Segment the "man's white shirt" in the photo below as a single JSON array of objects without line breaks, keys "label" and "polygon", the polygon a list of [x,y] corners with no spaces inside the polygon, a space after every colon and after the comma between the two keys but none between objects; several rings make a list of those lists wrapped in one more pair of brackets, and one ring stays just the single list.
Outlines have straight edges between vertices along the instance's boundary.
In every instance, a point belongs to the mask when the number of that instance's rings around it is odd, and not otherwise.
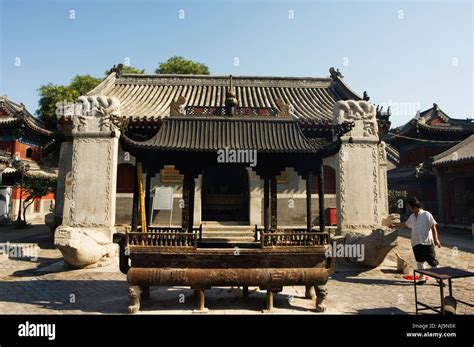
[{"label": "man's white shirt", "polygon": [[405,223],[405,225],[411,229],[411,242],[412,246],[420,244],[426,245],[430,245],[434,243],[431,228],[437,224],[431,213],[420,208],[418,215],[416,217],[413,212]]}]

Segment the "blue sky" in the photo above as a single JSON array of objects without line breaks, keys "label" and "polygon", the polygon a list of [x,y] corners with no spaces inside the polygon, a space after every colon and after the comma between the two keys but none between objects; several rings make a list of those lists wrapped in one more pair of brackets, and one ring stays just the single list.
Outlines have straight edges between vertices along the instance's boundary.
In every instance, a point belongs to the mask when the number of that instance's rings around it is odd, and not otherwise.
[{"label": "blue sky", "polygon": [[[394,125],[400,125],[412,117],[418,108],[425,110],[435,102],[452,117],[463,118],[474,116],[473,88],[473,3],[469,1],[405,1],[401,2],[351,1],[148,1],[66,1],[0,0],[0,58],[0,92],[15,101],[25,103],[29,110],[36,111],[38,104],[38,87],[44,83],[66,84],[75,74],[89,74],[102,77],[105,70],[129,58],[130,64],[152,73],[159,64],[175,54],[205,63],[213,74],[296,76],[326,77],[330,66],[339,67],[347,84],[360,95],[365,89],[375,104],[392,104]],[[238,57],[239,66],[233,65]]]}]

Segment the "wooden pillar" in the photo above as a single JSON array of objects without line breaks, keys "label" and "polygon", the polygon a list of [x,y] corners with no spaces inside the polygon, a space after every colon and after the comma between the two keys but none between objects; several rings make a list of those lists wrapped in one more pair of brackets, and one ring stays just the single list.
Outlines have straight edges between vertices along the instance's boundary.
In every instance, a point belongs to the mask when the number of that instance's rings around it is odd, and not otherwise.
[{"label": "wooden pillar", "polygon": [[312,230],[312,218],[311,203],[312,177],[312,171],[308,171],[306,179],[306,204],[307,224],[307,232],[311,232]]},{"label": "wooden pillar", "polygon": [[182,197],[184,205],[182,209],[182,229],[184,230],[188,230],[189,222],[189,180],[188,178],[189,174],[185,172],[184,175],[183,182],[183,186]]},{"label": "wooden pillar", "polygon": [[145,209],[145,205],[143,189],[143,175],[142,164],[141,162],[137,162],[137,173],[138,195],[140,210],[140,214],[141,232],[146,234],[147,230],[146,218],[145,213],[146,213]]},{"label": "wooden pillar", "polygon": [[132,212],[131,229],[132,233],[137,231],[138,223],[137,224],[138,218],[138,212],[139,214],[138,208],[139,204],[138,197],[138,180],[137,171],[135,168],[134,173],[134,177],[135,175],[133,189]]},{"label": "wooden pillar", "polygon": [[269,180],[268,176],[264,176],[264,230],[267,231],[268,231],[269,227]]},{"label": "wooden pillar", "polygon": [[151,185],[151,181],[153,174],[151,169],[147,167],[146,172],[145,195],[145,208],[147,227],[151,224],[150,215],[151,211],[150,208],[150,203]]},{"label": "wooden pillar", "polygon": [[319,208],[319,221],[320,231],[323,232],[325,231],[325,216],[324,212],[325,212],[324,191],[324,179],[323,164],[322,161],[318,167],[318,186]]},{"label": "wooden pillar", "polygon": [[194,175],[192,174],[188,174],[188,181],[189,179],[188,187],[189,191],[188,196],[188,202],[189,200],[188,207],[188,232],[191,233],[193,232],[194,218],[194,210],[195,190],[195,182]]},{"label": "wooden pillar", "polygon": [[277,184],[276,177],[277,176],[273,175],[270,180],[271,200],[271,229],[273,230],[277,229]]}]

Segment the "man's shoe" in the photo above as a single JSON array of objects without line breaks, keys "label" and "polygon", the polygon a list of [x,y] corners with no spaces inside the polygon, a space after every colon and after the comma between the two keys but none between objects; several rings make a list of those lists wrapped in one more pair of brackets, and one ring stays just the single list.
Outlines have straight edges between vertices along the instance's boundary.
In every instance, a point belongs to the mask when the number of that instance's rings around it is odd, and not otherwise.
[{"label": "man's shoe", "polygon": [[422,285],[426,284],[426,279],[421,279],[423,280],[419,280],[415,283],[418,285]]}]

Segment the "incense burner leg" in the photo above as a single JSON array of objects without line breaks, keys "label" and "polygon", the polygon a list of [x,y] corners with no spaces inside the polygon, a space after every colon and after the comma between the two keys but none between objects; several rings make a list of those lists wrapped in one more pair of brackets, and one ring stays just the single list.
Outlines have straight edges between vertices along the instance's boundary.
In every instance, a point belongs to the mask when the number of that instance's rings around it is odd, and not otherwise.
[{"label": "incense burner leg", "polygon": [[306,285],[305,288],[305,298],[310,299],[315,299],[315,291],[314,286],[308,285]]},{"label": "incense burner leg", "polygon": [[323,303],[323,302],[328,294],[328,290],[327,290],[326,286],[322,285],[317,285],[315,286],[316,300],[316,311],[319,312],[323,312],[326,310],[326,306]]},{"label": "incense burner leg", "polygon": [[273,308],[274,294],[272,290],[267,290],[267,310],[270,312]]},{"label": "incense burner leg", "polygon": [[140,294],[141,292],[140,287],[136,286],[130,286],[128,290],[129,302],[128,312],[131,313],[136,313],[139,311],[140,307]]},{"label": "incense burner leg", "polygon": [[204,290],[197,290],[198,302],[198,309],[200,312],[204,312],[206,311],[205,304],[205,294]]},{"label": "incense burner leg", "polygon": [[249,291],[249,287],[247,286],[243,286],[243,297],[246,298],[248,297]]}]

